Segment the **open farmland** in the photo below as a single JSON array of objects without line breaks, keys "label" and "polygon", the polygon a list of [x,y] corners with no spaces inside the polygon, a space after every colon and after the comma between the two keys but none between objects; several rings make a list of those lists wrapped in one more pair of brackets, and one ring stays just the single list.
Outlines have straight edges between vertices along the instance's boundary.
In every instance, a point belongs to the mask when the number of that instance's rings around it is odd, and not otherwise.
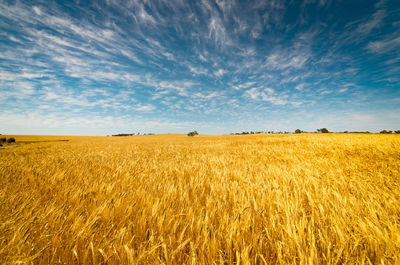
[{"label": "open farmland", "polygon": [[17,141],[55,141],[26,144],[0,150],[0,264],[259,264],[399,264],[400,257],[400,135],[345,134],[301,134],[294,135],[199,136],[167,135],[120,137],[76,137],[14,136]]}]

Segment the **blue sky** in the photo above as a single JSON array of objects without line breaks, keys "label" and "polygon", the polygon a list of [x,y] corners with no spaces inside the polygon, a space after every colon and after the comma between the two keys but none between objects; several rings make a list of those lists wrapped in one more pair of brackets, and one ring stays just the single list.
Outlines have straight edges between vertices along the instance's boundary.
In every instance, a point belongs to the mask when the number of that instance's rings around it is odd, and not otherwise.
[{"label": "blue sky", "polygon": [[125,132],[184,133],[195,130],[201,133],[219,134],[244,131],[294,130],[298,128],[311,131],[324,127],[334,131],[347,130],[363,130],[400,129],[400,4],[399,0],[363,1],[344,0],[338,1],[319,0],[263,1],[187,1],[179,0],[141,1],[137,0],[75,1],[0,1],[0,133],[29,134],[102,135]]}]

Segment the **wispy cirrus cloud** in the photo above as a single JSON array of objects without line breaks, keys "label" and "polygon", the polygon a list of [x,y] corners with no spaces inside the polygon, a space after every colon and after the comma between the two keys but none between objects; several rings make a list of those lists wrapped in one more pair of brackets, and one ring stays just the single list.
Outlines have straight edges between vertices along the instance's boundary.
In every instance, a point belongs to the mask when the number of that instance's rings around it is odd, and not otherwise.
[{"label": "wispy cirrus cloud", "polygon": [[283,97],[277,96],[277,93],[271,88],[265,88],[253,87],[245,92],[245,95],[249,96],[251,99],[256,100],[260,100],[269,102],[274,105],[284,105],[288,103],[288,101]]},{"label": "wispy cirrus cloud", "polygon": [[390,36],[382,40],[378,40],[369,42],[367,46],[367,49],[372,52],[381,54],[382,53],[387,53],[392,51],[397,50],[400,48],[400,38],[397,34],[393,36]]}]

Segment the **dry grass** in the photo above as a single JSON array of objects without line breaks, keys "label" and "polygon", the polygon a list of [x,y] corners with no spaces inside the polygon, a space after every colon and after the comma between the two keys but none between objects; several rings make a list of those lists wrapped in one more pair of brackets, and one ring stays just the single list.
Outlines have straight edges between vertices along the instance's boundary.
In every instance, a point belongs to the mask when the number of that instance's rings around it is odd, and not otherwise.
[{"label": "dry grass", "polygon": [[15,136],[17,141],[70,139],[70,142],[46,142],[31,144],[0,150],[0,264],[257,264],[400,264],[400,137],[396,135],[372,135],[342,134],[316,135],[304,134],[297,135],[200,136],[190,137],[179,135],[121,137],[41,137]]}]

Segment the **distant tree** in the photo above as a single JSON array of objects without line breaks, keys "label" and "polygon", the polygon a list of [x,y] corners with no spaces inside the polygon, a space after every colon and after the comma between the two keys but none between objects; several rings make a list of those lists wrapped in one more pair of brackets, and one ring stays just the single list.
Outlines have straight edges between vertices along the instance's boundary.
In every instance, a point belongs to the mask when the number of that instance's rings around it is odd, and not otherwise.
[{"label": "distant tree", "polygon": [[396,134],[400,134],[400,130],[396,130],[395,132]]},{"label": "distant tree", "polygon": [[384,130],[380,131],[381,134],[390,134],[393,132],[389,130],[390,131]]},{"label": "distant tree", "polygon": [[0,142],[4,142],[2,143],[6,142],[7,139],[5,138],[0,138]]},{"label": "distant tree", "polygon": [[7,143],[14,143],[15,142],[15,138],[11,137],[13,138],[8,138],[7,141]]},{"label": "distant tree", "polygon": [[111,136],[132,136],[135,134],[120,133],[122,134],[116,134]]},{"label": "distant tree", "polygon": [[317,132],[322,133],[329,133],[328,129],[326,128],[320,128],[322,129],[317,129]]},{"label": "distant tree", "polygon": [[190,132],[186,135],[189,136],[193,136],[198,135],[198,132],[196,131],[192,131],[194,132]]},{"label": "distant tree", "polygon": [[296,129],[295,132],[297,134],[299,134],[303,132],[299,129]]}]

